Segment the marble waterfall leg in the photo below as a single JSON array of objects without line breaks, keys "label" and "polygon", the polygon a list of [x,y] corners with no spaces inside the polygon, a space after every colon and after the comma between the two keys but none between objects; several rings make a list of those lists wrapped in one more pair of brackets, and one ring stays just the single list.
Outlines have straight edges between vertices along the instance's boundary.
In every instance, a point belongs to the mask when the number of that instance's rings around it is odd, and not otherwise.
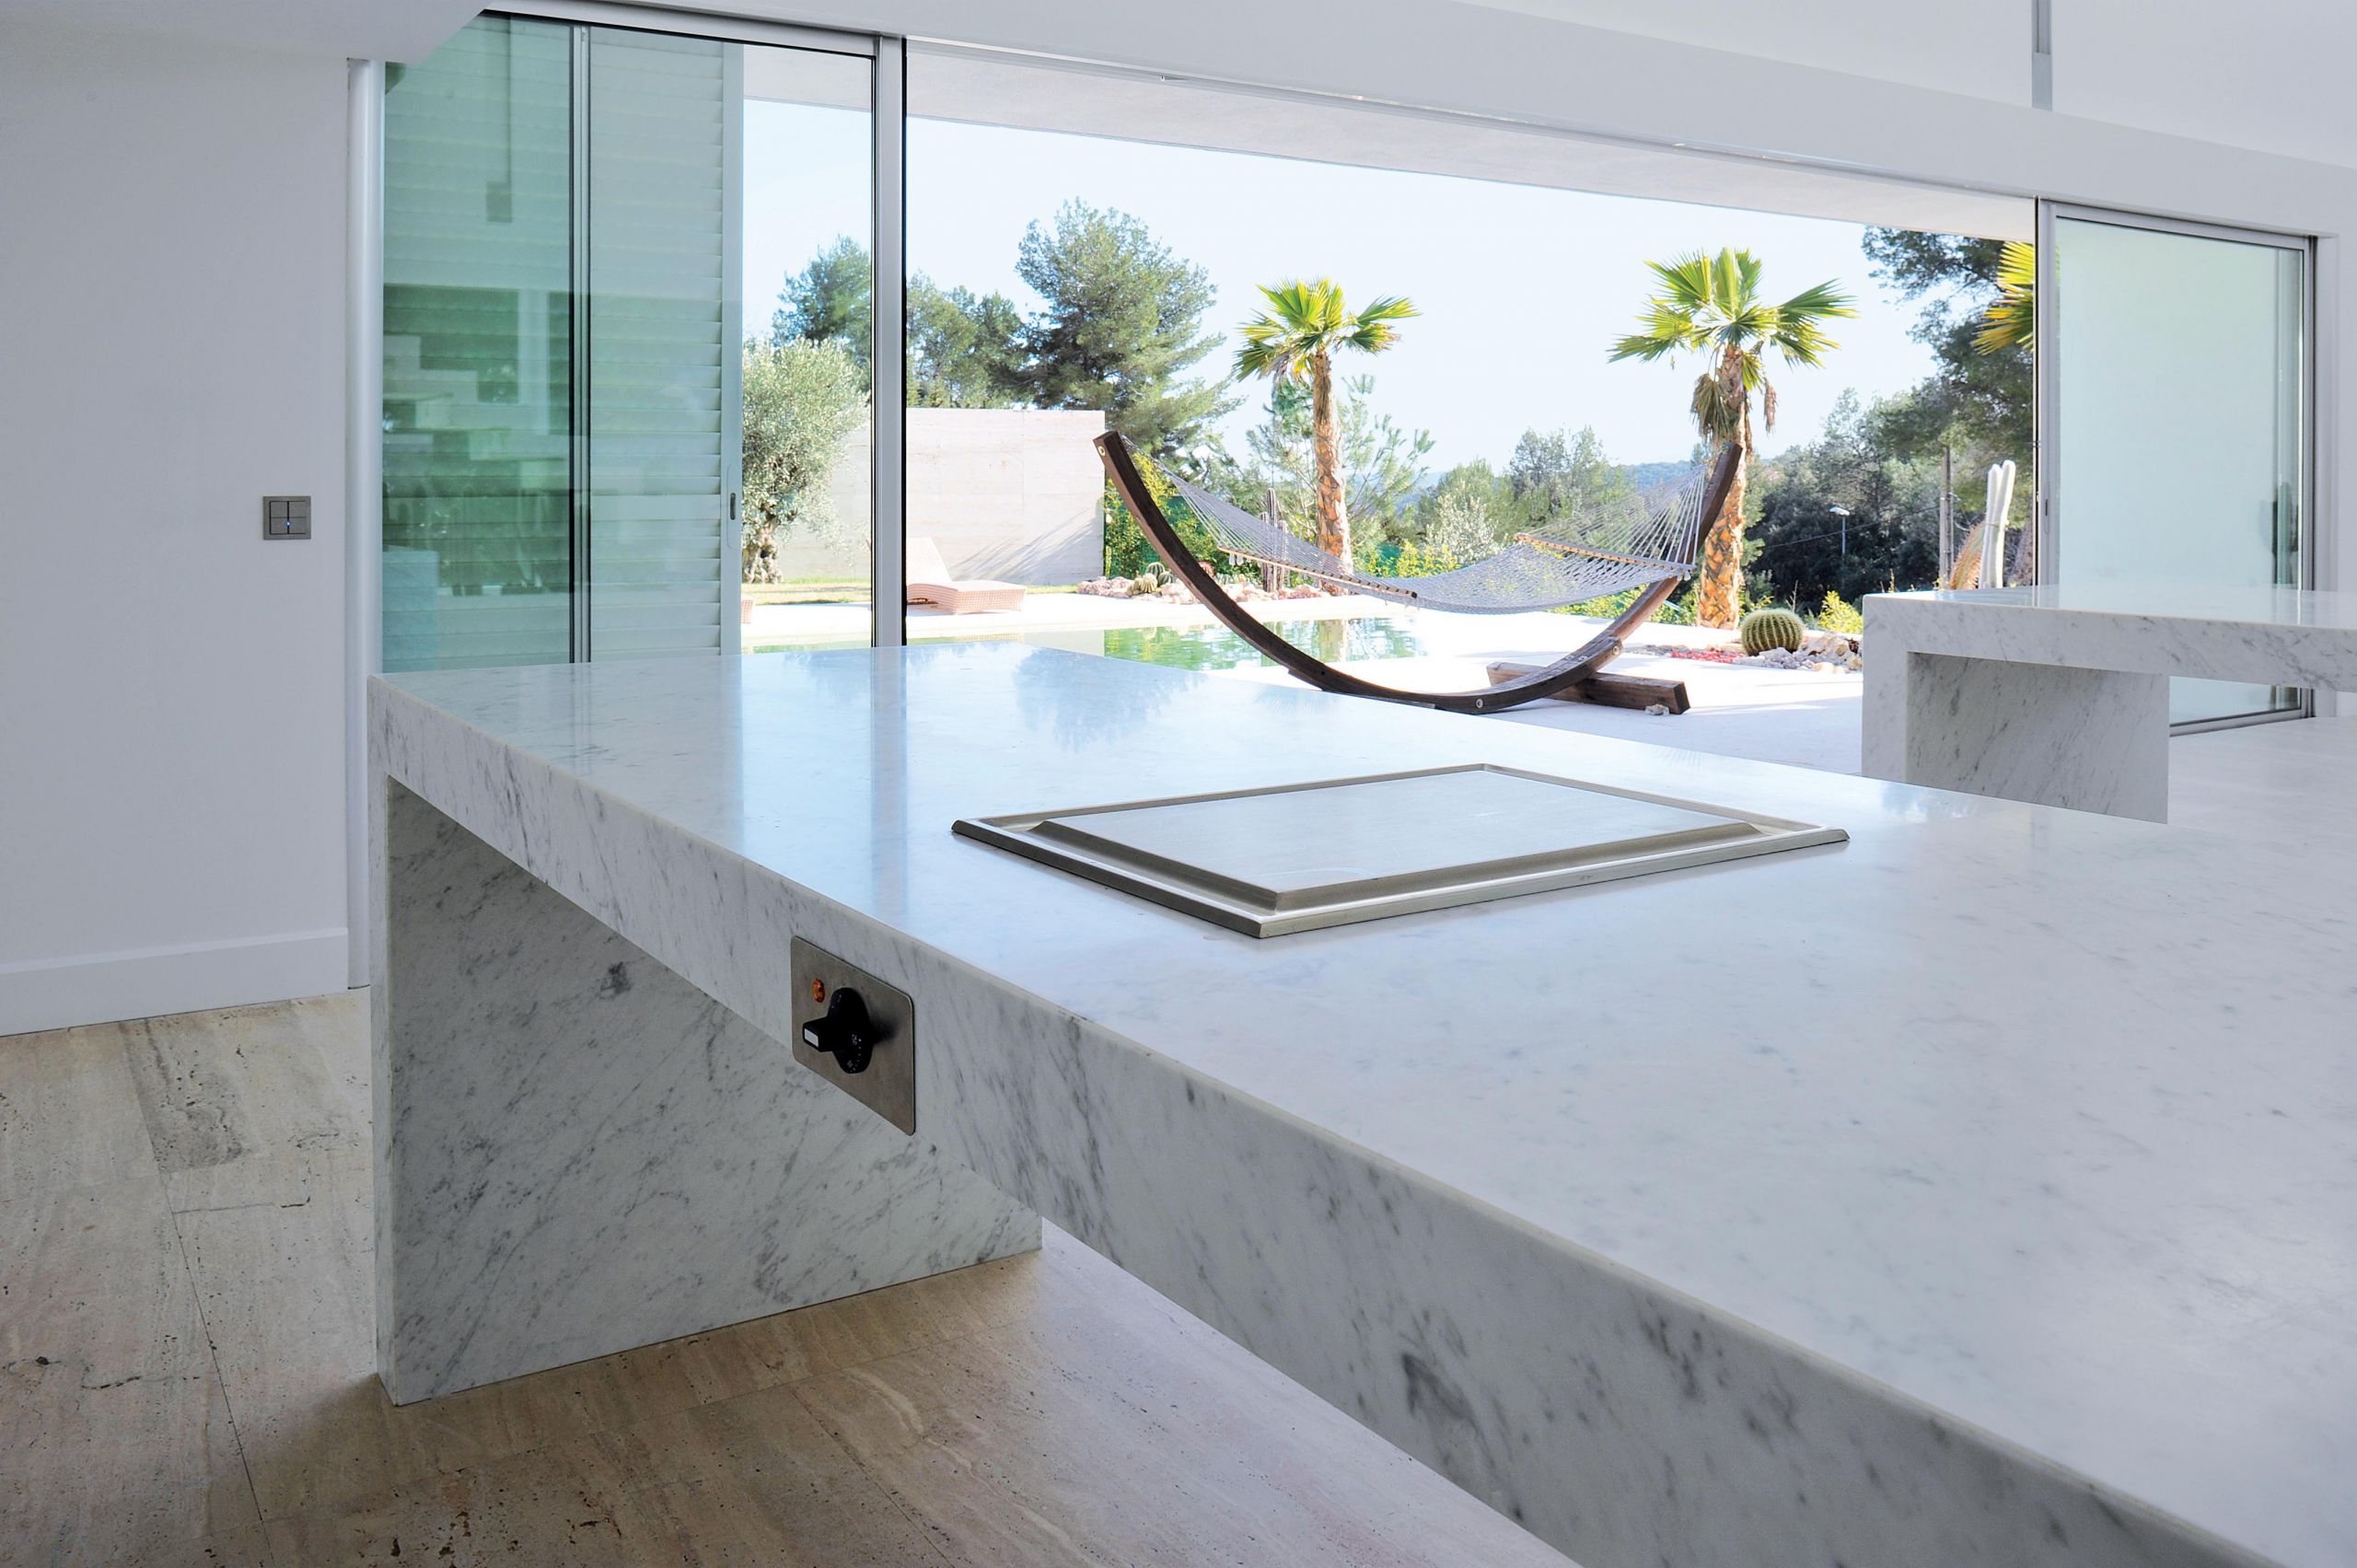
[{"label": "marble waterfall leg", "polygon": [[383,779],[375,819],[378,898],[374,1027],[377,1310],[379,1373],[393,1400],[403,1403],[1037,1248],[1039,1217],[794,1063],[788,1049],[696,990],[397,783]]},{"label": "marble waterfall leg", "polygon": [[1910,652],[1868,668],[1862,762],[1867,774],[1902,783],[2165,822],[2167,809],[2168,680],[2167,677]]}]

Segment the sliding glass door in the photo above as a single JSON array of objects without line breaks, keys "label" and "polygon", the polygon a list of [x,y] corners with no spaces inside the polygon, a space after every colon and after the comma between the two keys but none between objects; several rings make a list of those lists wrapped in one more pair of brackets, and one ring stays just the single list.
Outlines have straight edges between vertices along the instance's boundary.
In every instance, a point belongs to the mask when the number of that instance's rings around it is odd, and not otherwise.
[{"label": "sliding glass door", "polygon": [[[2310,271],[2305,239],[2160,222],[2088,209],[2050,206],[2044,215],[2039,298],[2048,524],[2041,576],[2066,585],[2096,580],[2240,587],[2304,584],[2310,439]],[[2177,680],[2172,688],[2172,716],[2184,725],[2303,712],[2304,693],[2227,682]]]},{"label": "sliding glass door", "polygon": [[[483,16],[425,62],[389,72],[385,115],[383,658],[390,670],[737,652],[752,613],[743,584],[819,575],[865,642],[874,491],[871,395],[874,52],[769,45],[524,17]],[[845,315],[820,332],[779,292],[780,262],[819,234],[846,237]]]},{"label": "sliding glass door", "polygon": [[574,370],[571,29],[556,24],[479,18],[423,64],[389,67],[385,111],[382,599],[383,660],[388,670],[563,661],[573,656]]}]

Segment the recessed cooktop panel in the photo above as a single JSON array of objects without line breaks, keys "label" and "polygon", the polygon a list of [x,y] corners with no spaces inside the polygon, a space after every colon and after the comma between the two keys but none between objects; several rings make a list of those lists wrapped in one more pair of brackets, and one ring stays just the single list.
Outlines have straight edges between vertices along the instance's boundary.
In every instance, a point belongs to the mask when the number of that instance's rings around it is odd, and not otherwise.
[{"label": "recessed cooktop panel", "polygon": [[1259,937],[1428,910],[1841,841],[1841,830],[1509,769],[1471,765],[1260,789],[959,820],[956,831]]}]

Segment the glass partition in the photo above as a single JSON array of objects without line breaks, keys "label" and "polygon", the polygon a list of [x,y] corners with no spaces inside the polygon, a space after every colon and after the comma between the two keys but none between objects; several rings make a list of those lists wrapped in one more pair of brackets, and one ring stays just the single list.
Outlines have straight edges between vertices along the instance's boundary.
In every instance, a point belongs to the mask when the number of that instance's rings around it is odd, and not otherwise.
[{"label": "glass partition", "polygon": [[385,110],[382,605],[384,666],[388,670],[558,662],[573,656],[573,361],[572,29],[555,23],[484,17],[421,64],[390,67]]},{"label": "glass partition", "polygon": [[[424,63],[388,73],[385,172],[383,661],[389,670],[737,652],[764,585],[818,575],[856,642],[866,642],[870,356],[865,338],[872,218],[872,61],[858,54],[487,15]],[[839,281],[846,312],[822,325],[780,294],[780,256],[842,236],[850,248]]]},{"label": "glass partition", "polygon": [[[2052,494],[2055,580],[2187,583],[2229,587],[2298,585],[2306,467],[2307,258],[2305,242],[2197,231],[2064,211],[2051,217],[2050,354],[2054,405],[2048,459]],[[2299,710],[2302,694],[2261,686],[2180,679],[2172,683],[2172,717],[2186,724]]]}]

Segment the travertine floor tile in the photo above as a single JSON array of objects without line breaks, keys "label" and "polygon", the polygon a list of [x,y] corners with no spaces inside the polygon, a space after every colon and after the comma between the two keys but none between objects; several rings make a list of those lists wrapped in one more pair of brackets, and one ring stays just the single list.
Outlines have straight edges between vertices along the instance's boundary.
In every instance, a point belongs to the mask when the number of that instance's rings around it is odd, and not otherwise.
[{"label": "travertine floor tile", "polygon": [[155,1158],[115,1026],[0,1037],[0,1202],[83,1186],[118,1182],[154,1172]]},{"label": "travertine floor tile", "polygon": [[168,1177],[251,1157],[366,1148],[366,1103],[351,1078],[350,1039],[355,1028],[365,1036],[366,1023],[350,1001],[328,999],[146,1019],[118,1027],[158,1163]]},{"label": "travertine floor tile", "polygon": [[406,1407],[391,1407],[376,1380],[365,1006],[344,997],[1,1041],[0,1283],[0,1563],[181,1563],[254,1568],[352,1563],[907,1565],[1059,1563],[1563,1566],[1564,1561],[1056,1231],[1031,1254]]},{"label": "travertine floor tile", "polygon": [[187,1561],[208,1541],[260,1522],[160,1184],[152,1172],[142,1179],[0,1203],[0,1562],[145,1563]]},{"label": "travertine floor tile", "polygon": [[403,1562],[594,1564],[938,1564],[919,1530],[782,1388],[493,1460],[462,1471],[420,1479],[339,1510],[320,1510],[273,1523],[273,1539],[282,1561],[322,1565]]},{"label": "travertine floor tile", "polygon": [[240,1159],[184,1173],[178,1222],[264,1517],[336,1507],[398,1483],[464,1468],[975,1330],[1021,1313],[1033,1287],[1018,1258],[402,1407],[390,1404],[375,1376],[370,1182],[363,1156],[333,1154]]},{"label": "travertine floor tile", "polygon": [[1563,1568],[1563,1558],[1052,1230],[1040,1307],[1014,1324],[800,1382],[795,1392],[959,1563],[1150,1562],[1430,1565],[1474,1562]]}]

